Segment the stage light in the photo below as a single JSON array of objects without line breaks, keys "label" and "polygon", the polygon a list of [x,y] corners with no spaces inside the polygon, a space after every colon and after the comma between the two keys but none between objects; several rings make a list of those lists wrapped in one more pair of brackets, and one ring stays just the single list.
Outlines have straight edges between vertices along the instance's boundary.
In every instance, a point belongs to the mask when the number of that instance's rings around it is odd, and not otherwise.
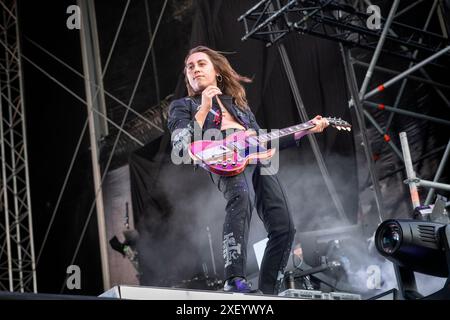
[{"label": "stage light", "polygon": [[[387,259],[394,263],[400,294],[405,299],[417,299],[421,298],[440,299],[450,299],[450,282],[449,278],[450,272],[450,224],[446,224],[426,221],[399,219],[397,220],[391,219],[383,222],[377,229],[375,235],[375,245],[379,253]],[[422,297],[417,291],[414,272],[417,272],[438,277],[443,277],[448,279],[445,286],[434,294],[427,297]]]},{"label": "stage light", "polygon": [[420,273],[441,277],[447,277],[449,272],[448,268],[440,230],[446,226],[445,224],[414,220],[387,220],[379,226],[375,235],[375,244],[379,252],[389,260],[399,265]]}]

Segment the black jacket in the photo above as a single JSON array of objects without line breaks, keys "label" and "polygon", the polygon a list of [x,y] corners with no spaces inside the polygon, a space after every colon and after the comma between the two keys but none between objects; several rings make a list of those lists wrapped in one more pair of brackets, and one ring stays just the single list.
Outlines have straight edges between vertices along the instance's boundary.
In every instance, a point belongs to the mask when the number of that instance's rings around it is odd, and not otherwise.
[{"label": "black jacket", "polygon": [[[208,113],[202,128],[200,127],[195,119],[195,115],[200,107],[201,101],[201,96],[187,97],[175,100],[169,105],[168,127],[172,135],[172,146],[180,151],[185,150],[194,139],[194,131],[203,133],[207,130],[212,128],[220,130],[221,126],[221,117],[217,117],[211,112]],[[250,109],[244,111],[235,104],[233,97],[222,95],[219,98],[224,106],[245,129],[250,129],[259,130],[260,128],[256,121],[255,117]],[[213,102],[212,110],[220,115],[220,108],[215,98]],[[176,134],[173,134],[176,129]]]}]

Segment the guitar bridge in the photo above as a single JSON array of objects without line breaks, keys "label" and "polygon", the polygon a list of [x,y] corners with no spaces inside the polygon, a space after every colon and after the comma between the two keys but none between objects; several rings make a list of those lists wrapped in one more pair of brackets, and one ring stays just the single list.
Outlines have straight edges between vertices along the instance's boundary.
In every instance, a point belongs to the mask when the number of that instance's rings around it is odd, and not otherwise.
[{"label": "guitar bridge", "polygon": [[228,154],[233,154],[233,150],[223,145],[220,145],[200,151],[196,156],[203,161],[221,161],[224,159],[226,159]]}]

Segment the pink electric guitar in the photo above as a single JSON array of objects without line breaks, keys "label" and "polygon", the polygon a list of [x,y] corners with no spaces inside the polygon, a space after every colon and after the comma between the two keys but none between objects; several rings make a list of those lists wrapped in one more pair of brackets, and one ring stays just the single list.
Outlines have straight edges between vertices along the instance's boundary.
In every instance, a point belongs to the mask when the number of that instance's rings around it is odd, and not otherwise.
[{"label": "pink electric guitar", "polygon": [[[188,151],[191,158],[198,164],[208,171],[223,176],[233,176],[242,172],[249,163],[256,163],[260,160],[268,160],[275,154],[276,148],[267,148],[268,143],[277,139],[292,135],[297,140],[309,133],[307,132],[316,125],[309,121],[307,122],[257,136],[255,130],[240,131],[232,134],[223,140],[199,140],[191,143]],[[347,122],[343,120],[335,118],[326,118],[330,125],[340,130],[344,130],[351,131],[351,125]]]}]

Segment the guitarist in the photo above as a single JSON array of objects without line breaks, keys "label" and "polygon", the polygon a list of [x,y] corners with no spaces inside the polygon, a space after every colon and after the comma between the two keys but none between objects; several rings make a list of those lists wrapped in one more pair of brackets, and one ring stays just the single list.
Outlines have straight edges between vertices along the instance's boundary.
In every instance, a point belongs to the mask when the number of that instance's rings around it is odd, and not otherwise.
[{"label": "guitarist", "polygon": [[[254,206],[268,233],[268,241],[260,269],[259,284],[259,291],[265,294],[277,294],[288,259],[295,230],[285,192],[276,174],[270,175],[261,175],[261,165],[249,165],[241,174],[228,177],[210,174],[212,179],[227,201],[223,230],[223,248],[225,279],[224,290],[231,292],[255,292],[246,278],[247,243],[251,216]],[[261,129],[247,103],[245,90],[241,83],[250,83],[250,79],[237,73],[223,54],[204,46],[199,46],[190,50],[185,60],[184,73],[188,96],[172,102],[169,109],[168,128],[172,133],[173,151],[185,153],[196,132],[204,133],[207,129],[219,129],[225,135],[237,130]],[[328,125],[328,120],[317,115],[312,121],[316,126],[309,130],[311,133],[322,132]],[[251,184],[254,190],[255,200],[251,196]]]}]

